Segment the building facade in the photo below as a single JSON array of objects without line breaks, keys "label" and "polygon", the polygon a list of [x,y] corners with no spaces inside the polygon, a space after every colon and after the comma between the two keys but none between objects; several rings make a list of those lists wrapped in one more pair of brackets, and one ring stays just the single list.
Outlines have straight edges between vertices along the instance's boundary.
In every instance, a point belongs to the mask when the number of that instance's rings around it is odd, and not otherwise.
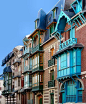
[{"label": "building facade", "polygon": [[[85,57],[85,47],[86,41],[85,43],[86,23],[86,1],[84,0],[59,0],[52,10],[47,13],[47,14],[41,9],[39,10],[37,18],[35,21],[35,30],[30,34],[25,36],[23,40],[23,42],[24,46],[20,48],[19,47],[15,47],[11,53],[7,55],[7,56],[2,62],[2,66],[7,65],[3,72],[4,76],[4,88],[3,95],[7,98],[6,103],[11,102],[15,102],[15,104],[57,104],[61,103],[68,104],[76,104],[74,103],[81,104],[86,104],[86,77],[85,62],[86,64]],[[12,101],[10,100],[13,99]]]},{"label": "building facade", "polygon": [[0,104],[5,104],[5,98],[2,94],[3,89],[4,91],[3,81],[3,77],[0,77]]}]

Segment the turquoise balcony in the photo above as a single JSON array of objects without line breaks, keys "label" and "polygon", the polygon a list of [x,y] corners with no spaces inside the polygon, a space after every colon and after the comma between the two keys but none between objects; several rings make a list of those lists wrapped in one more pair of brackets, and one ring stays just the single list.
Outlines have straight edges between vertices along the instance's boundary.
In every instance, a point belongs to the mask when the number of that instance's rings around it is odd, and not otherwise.
[{"label": "turquoise balcony", "polygon": [[80,75],[81,75],[81,54],[82,48],[80,47],[81,48],[77,47],[73,48],[75,47],[71,48],[70,50],[67,50],[61,54],[59,54],[61,55],[57,57],[57,79],[63,79],[69,77]]},{"label": "turquoise balcony", "polygon": [[71,38],[61,44],[59,46],[59,50],[61,50],[67,48],[69,46],[71,46],[77,43],[77,38]]},{"label": "turquoise balcony", "polygon": [[36,52],[37,51],[42,50],[42,47],[41,49],[40,44],[36,46],[37,47],[32,48],[32,54]]},{"label": "turquoise balcony", "polygon": [[30,54],[31,52],[31,48],[25,48],[24,52],[24,56],[26,54]]}]

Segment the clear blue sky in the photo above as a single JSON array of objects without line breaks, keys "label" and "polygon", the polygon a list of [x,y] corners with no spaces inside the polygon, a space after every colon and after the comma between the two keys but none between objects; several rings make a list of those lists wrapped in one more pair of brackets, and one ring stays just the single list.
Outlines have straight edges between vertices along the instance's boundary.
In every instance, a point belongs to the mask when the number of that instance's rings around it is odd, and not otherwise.
[{"label": "clear blue sky", "polygon": [[23,45],[22,39],[27,35],[34,30],[35,25],[34,21],[37,17],[38,12],[41,8],[47,13],[51,10],[58,1],[59,0],[0,0],[0,74],[4,73],[3,72],[3,67],[1,67],[2,59],[4,59],[5,56],[10,52],[11,52],[14,47],[18,45]]}]

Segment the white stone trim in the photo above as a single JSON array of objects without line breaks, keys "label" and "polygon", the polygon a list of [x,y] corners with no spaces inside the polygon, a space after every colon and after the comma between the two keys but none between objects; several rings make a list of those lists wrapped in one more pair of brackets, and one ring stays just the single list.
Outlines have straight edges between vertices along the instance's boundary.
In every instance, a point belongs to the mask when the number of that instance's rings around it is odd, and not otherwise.
[{"label": "white stone trim", "polygon": [[75,30],[77,31],[84,27],[85,25],[86,27],[86,23],[82,25]]},{"label": "white stone trim", "polygon": [[44,69],[45,70],[50,69],[58,65],[56,64],[54,65],[53,65]]},{"label": "white stone trim", "polygon": [[81,76],[82,75],[86,74],[86,71],[82,71],[84,72],[81,72]]}]

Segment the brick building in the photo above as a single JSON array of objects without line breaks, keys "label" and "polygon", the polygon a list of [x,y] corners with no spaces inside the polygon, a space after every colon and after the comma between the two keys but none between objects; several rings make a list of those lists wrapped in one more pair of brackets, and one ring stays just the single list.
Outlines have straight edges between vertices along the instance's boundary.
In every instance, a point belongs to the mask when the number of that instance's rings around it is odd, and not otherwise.
[{"label": "brick building", "polygon": [[[10,54],[1,62],[3,66],[6,62],[9,67],[8,62],[12,59],[17,60],[12,64],[13,68],[17,68],[14,70],[10,70],[10,67],[4,70],[3,74],[8,76],[8,80],[6,81],[10,80],[9,77],[10,73],[13,78],[8,88],[12,86],[12,90],[8,93],[7,94],[8,89],[6,89],[3,93],[4,95],[13,97],[14,96],[16,100],[15,99],[15,104],[56,104],[63,103],[68,104],[72,103],[73,104],[75,103],[80,104],[78,103],[85,104],[86,102],[86,91],[85,87],[86,87],[85,83],[86,85],[85,57],[85,47],[86,41],[85,43],[86,23],[86,1],[84,0],[59,0],[57,3],[50,12],[46,14],[42,9],[39,10],[37,18],[35,21],[35,30],[30,35],[26,35],[23,41],[24,46],[21,51],[17,46],[13,50],[13,55],[10,56]],[[21,56],[19,58],[18,56],[19,52],[21,52]],[[21,85],[17,83],[19,83],[20,81]]]}]

